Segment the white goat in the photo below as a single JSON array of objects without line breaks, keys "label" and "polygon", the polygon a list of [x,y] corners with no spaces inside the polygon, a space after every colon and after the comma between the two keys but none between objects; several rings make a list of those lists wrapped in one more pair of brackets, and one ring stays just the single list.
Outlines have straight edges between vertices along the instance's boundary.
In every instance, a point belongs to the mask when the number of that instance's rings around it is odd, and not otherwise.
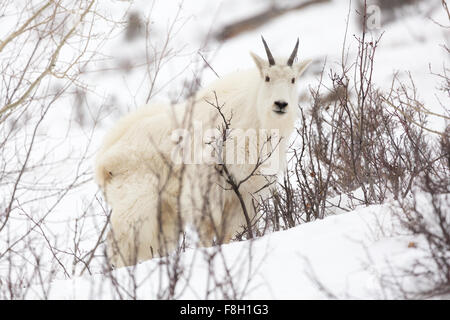
[{"label": "white goat", "polygon": [[[181,128],[196,136],[191,123],[200,124],[204,129],[214,129],[229,120],[230,136],[237,139],[244,129],[246,134],[252,129],[260,139],[262,130],[269,130],[279,135],[279,142],[264,154],[272,156],[277,148],[275,175],[285,169],[287,140],[293,131],[297,114],[298,94],[296,81],[311,61],[294,63],[298,48],[298,41],[289,59],[274,59],[264,39],[262,38],[268,60],[264,60],[256,54],[251,53],[257,68],[233,73],[216,81],[206,88],[200,91],[189,101],[175,105],[156,104],[145,106],[126,116],[118,122],[106,136],[102,146],[97,155],[95,167],[95,179],[104,192],[107,200],[112,209],[111,224],[107,253],[111,263],[117,267],[131,264],[159,255],[167,254],[177,246],[179,233],[188,223],[196,226],[203,245],[210,245],[215,237],[218,243],[227,243],[246,221],[237,196],[227,185],[216,164],[200,162],[185,164],[173,160],[180,141],[174,141],[172,134]],[[251,219],[255,215],[252,203],[253,197],[264,196],[264,187],[273,176],[261,174],[260,167],[250,178],[246,179],[255,168],[255,163],[226,163],[227,169],[237,182],[245,180],[238,188]],[[249,155],[249,145],[246,141],[236,152],[237,157]],[[205,138],[187,143],[194,147],[205,146]],[[262,150],[262,144],[257,140],[257,150]],[[230,144],[226,142],[225,150],[229,153]],[[210,214],[205,217],[206,210]]]}]

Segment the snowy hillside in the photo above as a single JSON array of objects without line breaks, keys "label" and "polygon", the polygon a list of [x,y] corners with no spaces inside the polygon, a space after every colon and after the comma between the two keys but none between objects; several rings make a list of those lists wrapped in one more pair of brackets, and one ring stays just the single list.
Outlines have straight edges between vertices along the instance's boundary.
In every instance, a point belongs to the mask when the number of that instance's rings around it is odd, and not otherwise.
[{"label": "snowy hillside", "polygon": [[[353,299],[378,299],[395,298],[389,290],[383,287],[382,276],[390,276],[390,271],[411,268],[416,259],[423,259],[425,246],[423,239],[402,234],[399,228],[393,229],[394,220],[388,204],[359,209],[299,226],[286,231],[277,232],[256,240],[252,244],[245,242],[223,245],[223,259],[232,265],[231,272],[238,290],[242,290],[245,299],[321,299],[328,298]],[[98,275],[54,282],[49,293],[49,299],[110,299],[135,295],[141,299],[156,299],[158,294],[157,289],[162,275],[156,272],[159,261],[149,261],[139,264],[132,273],[136,279],[132,281],[129,270],[121,269],[114,271],[114,276],[124,287],[116,292],[108,277]],[[192,274],[189,286],[176,297],[182,299],[204,299],[208,277],[211,277],[206,259],[210,255],[200,251],[189,250],[182,255],[181,265],[186,266]],[[223,277],[224,270],[218,265],[214,275],[219,278]],[[39,288],[33,288],[31,298],[41,298]],[[133,293],[132,285],[136,281],[139,285],[137,291]],[[208,298],[223,298],[221,292]],[[252,253],[251,261],[247,256],[250,249]],[[179,285],[181,289],[186,284],[182,281]],[[317,283],[321,284],[325,290],[321,290]]]},{"label": "snowy hillside", "polygon": [[[188,245],[183,252],[142,262],[135,266],[108,271],[104,259],[109,210],[102,193],[92,179],[94,156],[106,132],[121,116],[148,102],[164,101],[177,102],[189,95],[188,85],[197,81],[204,87],[214,80],[232,71],[254,67],[249,51],[265,56],[260,35],[264,36],[276,56],[289,54],[299,36],[299,59],[313,59],[312,65],[299,81],[300,107],[308,118],[312,118],[313,94],[318,87],[332,93],[343,59],[351,67],[358,58],[358,38],[361,32],[358,22],[356,1],[322,1],[299,10],[291,10],[261,25],[220,42],[214,36],[225,26],[267,10],[272,1],[243,0],[137,1],[102,1],[95,4],[94,23],[83,22],[82,26],[91,39],[79,60],[74,52],[84,48],[84,40],[69,40],[60,52],[56,70],[42,72],[55,78],[24,91],[24,109],[8,109],[22,89],[10,93],[7,79],[0,85],[1,107],[8,106],[0,116],[2,156],[0,174],[0,299],[262,299],[357,299],[450,298],[449,279],[441,275],[450,264],[450,240],[441,248],[432,239],[446,237],[445,227],[450,226],[449,166],[443,168],[440,187],[417,187],[423,169],[412,160],[414,183],[399,178],[401,188],[406,185],[405,198],[390,189],[379,193],[374,201],[364,203],[361,188],[374,182],[350,180],[349,185],[355,186],[351,191],[329,187],[329,197],[322,200],[322,214],[306,220],[303,215],[313,204],[296,207],[299,219],[291,229],[284,225],[253,240],[236,241],[220,246],[205,248]],[[449,43],[449,17],[440,2],[418,1],[410,7],[392,9],[398,18],[371,30],[366,36],[373,42],[381,36],[375,55],[372,80],[376,87],[372,94],[384,93],[388,100],[382,102],[390,116],[406,119],[387,103],[409,101],[398,87],[400,83],[415,90],[414,100],[428,109],[423,141],[440,156],[433,164],[446,159],[445,146],[450,116],[448,83]],[[37,61],[32,44],[42,40],[32,33],[31,40],[0,49],[2,64],[10,83],[24,84],[9,68],[24,70],[34,67],[41,72],[50,60]],[[0,19],[0,39],[6,39],[20,25],[22,2],[9,1]],[[135,13],[141,21],[134,36],[129,36],[130,16]],[[399,127],[391,130],[396,139],[407,139],[408,128],[401,132],[404,120],[398,120]],[[415,230],[407,212],[417,213],[425,223]],[[44,57],[67,30],[65,26],[42,52]],[[350,82],[351,98],[357,100],[358,82]],[[39,106],[48,100],[49,109],[27,109],[28,104]],[[383,172],[380,176],[391,184],[393,174]],[[306,171],[304,181],[316,178],[317,173]],[[329,168],[311,160],[312,168]],[[289,6],[291,1],[273,1],[280,6]],[[31,85],[36,73],[31,72],[31,79],[22,81]],[[74,59],[77,67],[65,74]],[[357,77],[358,69],[351,69],[351,76]],[[308,157],[298,164],[306,168]],[[416,108],[411,119],[421,116]],[[388,161],[397,158],[395,149]],[[299,136],[294,145],[302,144]],[[409,158],[401,154],[402,162]],[[20,52],[18,59],[10,58]]]}]

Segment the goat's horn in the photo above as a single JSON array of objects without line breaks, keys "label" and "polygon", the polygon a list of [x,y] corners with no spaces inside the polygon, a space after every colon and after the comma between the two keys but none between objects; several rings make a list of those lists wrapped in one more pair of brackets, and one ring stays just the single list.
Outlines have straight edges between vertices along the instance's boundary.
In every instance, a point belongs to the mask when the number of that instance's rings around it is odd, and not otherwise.
[{"label": "goat's horn", "polygon": [[262,36],[261,36],[265,49],[268,59],[269,63],[270,66],[275,65],[275,61],[266,42]]},{"label": "goat's horn", "polygon": [[288,60],[287,63],[288,66],[292,66],[295,58],[297,55],[298,47],[299,43],[299,39],[298,38],[295,46],[295,47]]}]

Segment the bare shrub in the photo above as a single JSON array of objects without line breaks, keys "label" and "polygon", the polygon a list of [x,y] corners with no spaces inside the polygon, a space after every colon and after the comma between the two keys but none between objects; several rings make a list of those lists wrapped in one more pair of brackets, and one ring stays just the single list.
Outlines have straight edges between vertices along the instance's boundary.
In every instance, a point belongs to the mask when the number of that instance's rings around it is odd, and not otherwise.
[{"label": "bare shrub", "polygon": [[358,205],[380,204],[389,199],[404,198],[411,193],[411,188],[422,173],[432,171],[433,164],[442,157],[434,153],[429,146],[433,138],[429,137],[429,133],[442,137],[442,142],[445,147],[445,135],[430,128],[427,123],[430,112],[417,97],[417,90],[411,75],[407,84],[395,74],[389,91],[383,92],[373,83],[372,78],[376,60],[376,50],[382,35],[373,40],[368,30],[363,28],[361,35],[355,37],[358,49],[354,60],[349,62],[345,50],[347,38],[345,34],[341,62],[337,70],[331,69],[328,74],[332,87],[325,87],[323,80],[325,73],[323,69],[316,88],[310,89],[312,102],[308,108],[299,108],[302,115],[296,138],[292,143],[290,150],[290,164],[284,180],[278,182],[277,189],[270,199],[260,204],[260,209],[265,220],[260,228],[267,230],[269,225],[275,230],[288,228],[302,222],[307,222],[335,212],[346,211]]},{"label": "bare shrub", "polygon": [[[310,132],[312,127],[320,143],[306,144],[306,152],[296,152],[301,154],[311,152],[318,163],[331,170],[330,194],[345,194],[351,207],[356,204],[364,205],[391,202],[393,214],[403,227],[402,234],[405,230],[418,241],[410,242],[409,247],[422,251],[421,259],[414,260],[408,268],[396,267],[378,276],[386,298],[417,299],[446,296],[450,292],[449,279],[450,248],[449,243],[450,218],[449,213],[450,202],[449,175],[449,126],[442,133],[428,123],[430,117],[437,117],[449,122],[447,106],[441,104],[444,113],[433,112],[419,100],[416,86],[410,73],[405,81],[398,74],[394,75],[390,89],[386,93],[379,89],[371,81],[371,75],[374,68],[375,50],[379,40],[366,40],[364,24],[361,36],[356,38],[358,45],[357,59],[348,68],[343,60],[340,72],[330,72],[333,85],[330,93],[320,100],[316,98],[311,110],[311,120],[320,115],[315,126],[307,126]],[[444,71],[436,76],[443,80],[440,89],[448,95],[448,76],[444,66]],[[328,296],[336,298],[313,274],[310,279]],[[306,163],[299,172],[313,172],[313,176],[318,175],[312,164]],[[335,148],[330,152],[327,148],[334,142]],[[362,11],[362,23],[367,15]],[[338,137],[332,140],[333,133]],[[446,11],[445,0],[442,5]],[[290,193],[298,191],[294,188]],[[332,159],[327,154],[334,155]],[[313,97],[320,96],[313,93]]]}]

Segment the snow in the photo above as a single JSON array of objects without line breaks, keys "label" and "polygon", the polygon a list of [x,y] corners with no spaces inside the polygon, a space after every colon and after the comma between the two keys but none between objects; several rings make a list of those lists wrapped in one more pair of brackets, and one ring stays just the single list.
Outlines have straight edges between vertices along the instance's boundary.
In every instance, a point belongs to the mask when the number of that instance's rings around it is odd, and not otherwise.
[{"label": "snow", "polygon": [[[316,284],[321,283],[333,297],[366,299],[396,298],[381,284],[381,277],[387,271],[405,269],[424,256],[424,240],[407,234],[398,224],[395,217],[396,209],[391,202],[343,212],[287,230],[274,233],[255,240],[222,245],[223,258],[216,257],[214,270],[220,278],[224,276],[222,258],[232,265],[231,273],[245,299],[318,299],[331,298]],[[245,33],[222,44],[211,40],[207,46],[203,45],[212,31],[216,31],[222,26],[264,9],[269,2],[250,0],[211,1],[198,0],[194,2],[184,2],[175,27],[176,33],[170,44],[170,48],[181,48],[180,54],[169,61],[162,69],[152,101],[170,99],[178,94],[177,88],[196,71],[201,60],[197,52],[201,51],[218,74],[223,75],[232,70],[247,68],[253,65],[248,50],[264,56],[259,35],[264,35],[275,56],[291,51],[297,37],[300,37],[299,59],[313,58],[317,62],[301,80],[301,91],[306,92],[318,83],[317,70],[321,70],[326,60],[325,70],[339,67],[349,7],[347,1],[333,1],[286,14],[251,32]],[[435,90],[441,80],[430,73],[430,67],[437,72],[441,71],[443,61],[448,62],[448,55],[441,45],[448,42],[449,35],[430,19],[417,15],[413,15],[373,32],[374,38],[384,32],[376,55],[374,81],[386,91],[390,88],[392,76],[397,71],[404,78],[409,71],[416,82],[420,97],[433,112],[443,113],[442,106],[438,103],[449,98]],[[68,153],[78,155],[47,176],[48,185],[52,183],[51,176],[64,172],[70,177],[76,169],[74,165],[85,148],[90,156],[94,153],[107,129],[123,114],[141,105],[146,98],[147,87],[142,91],[143,83],[149,80],[143,67],[139,67],[119,76],[112,71],[85,73],[84,80],[91,84],[94,95],[90,97],[89,106],[111,103],[113,109],[105,113],[92,136],[92,145],[86,146],[90,133],[81,128],[67,138],[63,119],[69,119],[73,116],[70,108],[60,109],[52,113],[42,129],[51,139],[42,151],[51,150],[57,146],[55,156]],[[123,297],[132,298],[123,291],[116,292],[111,283],[111,274],[127,289],[133,287],[128,268],[123,268],[108,274],[96,270],[94,275],[77,276],[67,280],[62,276],[51,283],[48,299],[106,299]],[[157,49],[164,40],[161,36],[169,29],[178,9],[177,1],[152,2],[141,0],[130,5],[125,1],[114,1],[98,5],[108,15],[122,17],[127,9],[148,15],[151,9],[152,30],[157,34],[154,44]],[[72,229],[69,224],[78,217],[98,190],[92,180],[81,189],[76,189],[63,199],[52,216],[49,228],[61,245],[69,247]],[[209,268],[206,258],[215,248],[205,249],[189,249],[181,255],[182,264],[189,275],[189,285],[181,287],[174,297],[179,299],[223,298],[221,291],[205,297]],[[118,61],[130,61],[138,65],[145,62],[145,47],[141,38],[124,45],[123,34],[118,34],[109,43],[101,45],[102,54],[109,59],[95,63],[95,68],[108,68]],[[134,295],[141,299],[155,299],[168,280],[157,269],[163,259],[155,259],[140,264],[132,271],[140,285]],[[345,50],[349,49],[350,60],[354,57],[356,45],[353,35],[358,33],[353,16],[353,7]],[[98,227],[105,216],[90,217],[87,236],[98,234]],[[42,287],[31,287],[27,298],[38,299],[43,298]],[[206,84],[217,77],[207,68],[202,75],[202,83]],[[444,120],[432,117],[430,125],[436,130],[444,129]],[[434,10],[431,14],[434,21],[447,21],[442,10]],[[89,249],[93,245],[87,238],[82,244]],[[163,86],[170,79],[172,86]],[[44,207],[52,205],[42,200]],[[247,258],[250,249],[252,253],[252,259]],[[411,242],[417,243],[414,247],[408,247]],[[251,280],[244,291],[249,275]]]},{"label": "snow", "polygon": [[[334,298],[349,299],[375,299],[392,298],[381,285],[380,275],[395,262],[398,266],[405,267],[425,255],[419,248],[421,240],[398,232],[399,225],[393,231],[392,227],[396,220],[389,205],[375,205],[367,207],[361,207],[351,212],[330,216],[325,219],[308,223],[283,231],[270,234],[252,241],[226,244],[222,246],[225,261],[233,265],[231,272],[238,287],[243,288],[243,283],[249,280],[248,288],[243,298],[260,300],[271,299],[323,299],[331,297],[317,286],[315,280],[319,281]],[[117,298],[107,275],[100,274],[53,282],[49,299],[106,299]],[[126,288],[129,283],[131,270],[139,286],[135,295],[140,299],[156,299],[158,284],[167,280],[156,271],[160,258],[141,263],[136,267],[121,268],[112,272],[114,278],[119,279]],[[192,271],[188,289],[174,296],[179,299],[193,299],[204,298],[209,269],[205,258],[214,248],[208,249],[189,249],[181,255],[181,264]],[[220,266],[222,258],[215,262],[215,272],[218,279],[224,276]],[[418,243],[415,247],[407,247],[412,240]],[[38,288],[30,297],[39,298]],[[247,253],[249,249],[253,254],[250,260]],[[209,298],[224,298],[220,294]]]}]

